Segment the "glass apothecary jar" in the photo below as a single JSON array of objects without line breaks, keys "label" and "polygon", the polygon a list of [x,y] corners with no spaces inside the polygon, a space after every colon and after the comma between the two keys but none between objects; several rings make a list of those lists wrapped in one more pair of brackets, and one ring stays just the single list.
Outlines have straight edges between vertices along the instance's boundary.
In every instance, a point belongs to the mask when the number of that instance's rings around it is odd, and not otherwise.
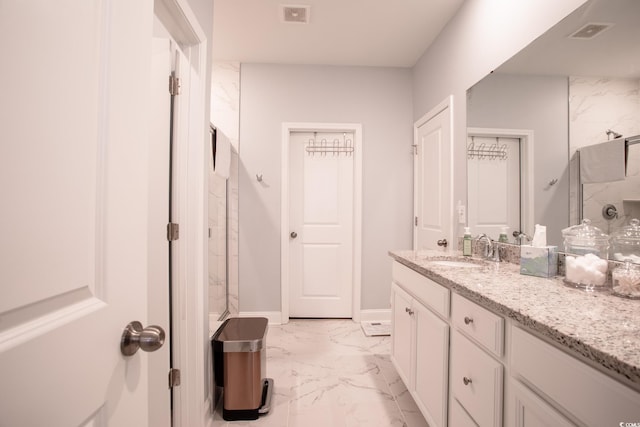
[{"label": "glass apothecary jar", "polygon": [[635,264],[640,264],[640,220],[636,219],[632,219],[628,225],[611,234],[612,258],[617,261],[629,261]]},{"label": "glass apothecary jar", "polygon": [[622,265],[615,268],[612,273],[613,290],[613,294],[619,296],[632,299],[640,299],[640,266],[627,261]]},{"label": "glass apothecary jar", "polygon": [[628,225],[611,234],[612,258],[617,261],[624,261],[624,264],[617,267],[612,271],[613,292],[615,295],[622,296],[627,298],[640,299],[640,221],[637,219],[632,219]]},{"label": "glass apothecary jar", "polygon": [[565,258],[565,284],[591,291],[608,289],[607,276],[608,266],[609,236],[596,227],[591,225],[591,220],[584,219],[581,224],[563,230],[564,248],[567,254]]}]

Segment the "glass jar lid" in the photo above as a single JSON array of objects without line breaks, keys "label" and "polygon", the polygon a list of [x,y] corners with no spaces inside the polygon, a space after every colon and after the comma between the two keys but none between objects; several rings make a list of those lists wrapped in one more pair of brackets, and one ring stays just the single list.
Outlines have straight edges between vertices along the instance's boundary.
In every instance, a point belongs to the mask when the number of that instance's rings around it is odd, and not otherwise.
[{"label": "glass jar lid", "polygon": [[583,219],[581,224],[567,228],[562,231],[563,237],[566,243],[573,245],[585,246],[596,245],[604,245],[608,246],[609,236],[597,227],[591,225],[591,221],[588,219]]},{"label": "glass jar lid", "polygon": [[640,247],[640,220],[633,218],[628,225],[615,232],[611,236],[612,242],[615,244],[631,245]]}]

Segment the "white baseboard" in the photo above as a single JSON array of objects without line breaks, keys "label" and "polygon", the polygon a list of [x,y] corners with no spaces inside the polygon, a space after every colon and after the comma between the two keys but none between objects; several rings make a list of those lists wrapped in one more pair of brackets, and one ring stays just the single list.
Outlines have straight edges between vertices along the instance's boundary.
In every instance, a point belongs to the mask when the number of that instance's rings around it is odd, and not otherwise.
[{"label": "white baseboard", "polygon": [[282,313],[279,311],[275,311],[271,312],[240,312],[237,317],[264,317],[268,319],[268,325],[278,325],[282,324]]},{"label": "white baseboard", "polygon": [[[361,310],[360,315],[360,321],[391,321],[391,309],[374,309],[372,310]],[[270,325],[282,325],[282,313],[278,311],[272,311],[270,312],[240,312],[237,317],[263,317],[267,318]]]},{"label": "white baseboard", "polygon": [[371,310],[361,310],[360,315],[360,321],[391,321],[391,309],[375,309]]}]

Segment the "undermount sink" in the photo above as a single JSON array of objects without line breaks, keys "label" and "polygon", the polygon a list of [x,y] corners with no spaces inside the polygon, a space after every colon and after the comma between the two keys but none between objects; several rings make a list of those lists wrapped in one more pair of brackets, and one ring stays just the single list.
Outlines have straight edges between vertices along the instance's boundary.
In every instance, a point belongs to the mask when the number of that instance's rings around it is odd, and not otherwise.
[{"label": "undermount sink", "polygon": [[469,262],[458,261],[446,260],[437,260],[435,261],[431,261],[430,264],[438,265],[443,266],[461,268],[479,268],[483,266],[481,265]]}]

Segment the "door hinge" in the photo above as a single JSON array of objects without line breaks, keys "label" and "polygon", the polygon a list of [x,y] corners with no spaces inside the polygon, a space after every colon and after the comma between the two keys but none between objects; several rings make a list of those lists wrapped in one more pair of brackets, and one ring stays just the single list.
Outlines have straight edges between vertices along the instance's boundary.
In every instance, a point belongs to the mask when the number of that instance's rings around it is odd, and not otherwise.
[{"label": "door hinge", "polygon": [[167,228],[167,239],[170,241],[174,241],[179,239],[179,224],[175,223],[168,223]]},{"label": "door hinge", "polygon": [[174,75],[170,75],[169,78],[169,91],[172,96],[179,95],[180,93],[180,79]]},{"label": "door hinge", "polygon": [[418,146],[417,144],[413,144],[412,146],[413,148],[413,154],[416,155],[418,154]]},{"label": "door hinge", "polygon": [[173,368],[169,370],[168,381],[169,379],[169,388],[172,388],[180,385],[181,381],[181,377],[180,370],[178,369]]},{"label": "door hinge", "polygon": [[414,225],[417,226],[418,226],[418,218],[416,215],[414,218]]}]

